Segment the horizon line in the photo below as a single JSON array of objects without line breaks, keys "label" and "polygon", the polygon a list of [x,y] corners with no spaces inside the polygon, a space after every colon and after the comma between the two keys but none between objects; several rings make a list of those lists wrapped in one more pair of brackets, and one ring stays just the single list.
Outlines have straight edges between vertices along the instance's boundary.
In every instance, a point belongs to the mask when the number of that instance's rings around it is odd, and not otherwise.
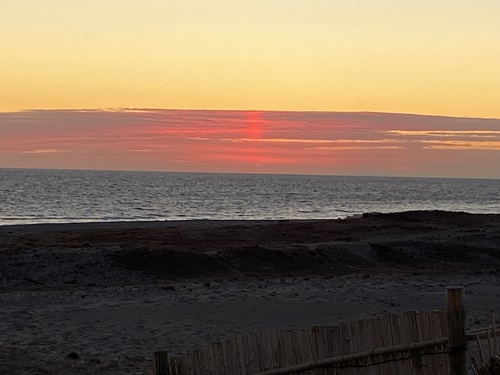
[{"label": "horizon line", "polygon": [[219,174],[256,175],[269,176],[271,175],[296,176],[334,177],[372,178],[398,178],[421,179],[448,179],[485,180],[491,180],[500,181],[500,178],[490,177],[470,177],[464,176],[460,177],[440,176],[436,176],[400,175],[371,175],[339,174],[318,174],[296,173],[276,173],[254,172],[219,171],[186,171],[164,170],[151,170],[129,169],[105,169],[83,168],[62,168],[12,167],[0,167],[0,170],[29,170],[52,171],[78,171],[101,172],[130,172],[135,173],[139,172],[146,173],[163,173],[186,174]]}]

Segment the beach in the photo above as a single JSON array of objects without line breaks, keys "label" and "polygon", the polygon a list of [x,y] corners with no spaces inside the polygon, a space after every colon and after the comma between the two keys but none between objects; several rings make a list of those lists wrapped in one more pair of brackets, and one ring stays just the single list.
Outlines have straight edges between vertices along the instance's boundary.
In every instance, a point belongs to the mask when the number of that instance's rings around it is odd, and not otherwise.
[{"label": "beach", "polygon": [[466,293],[467,328],[476,328],[490,324],[492,312],[500,312],[500,215],[485,215],[438,211],[415,211],[389,214],[366,214],[346,219],[326,220],[230,221],[173,221],[0,226],[0,374],[145,374],[151,372],[152,354],[156,350],[178,354],[214,341],[266,330],[331,324],[399,311],[439,309],[445,307],[446,286],[464,286]]}]

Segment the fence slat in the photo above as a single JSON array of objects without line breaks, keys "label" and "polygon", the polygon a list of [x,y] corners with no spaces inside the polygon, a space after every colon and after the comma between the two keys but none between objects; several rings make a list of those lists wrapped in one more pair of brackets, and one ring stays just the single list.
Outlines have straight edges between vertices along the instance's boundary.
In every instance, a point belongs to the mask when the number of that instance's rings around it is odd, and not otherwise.
[{"label": "fence slat", "polygon": [[238,354],[240,370],[241,374],[247,374],[249,370],[249,361],[248,356],[246,352],[246,348],[245,341],[244,337],[240,336],[239,336],[235,339],[236,343]]},{"label": "fence slat", "polygon": [[[412,341],[417,342],[423,340],[424,330],[421,323],[421,311],[415,311],[410,314],[410,316],[412,327],[411,332],[412,330]],[[427,373],[427,360],[426,356],[422,356],[420,351],[416,351],[411,353],[414,357],[416,372],[417,374],[426,375]]]},{"label": "fence slat", "polygon": [[[391,315],[390,318],[391,323],[391,327],[393,334],[393,341],[395,345],[403,345],[407,342],[406,338],[406,334],[404,326],[405,324],[405,317],[401,314],[396,315]],[[399,373],[409,374],[414,370],[411,366],[411,362],[403,359],[406,358],[406,353],[399,352],[393,357],[398,360],[398,361],[395,367]]]},{"label": "fence slat", "polygon": [[[442,324],[442,315],[446,315],[446,310],[435,310],[431,312],[433,324],[433,330],[436,337],[443,337],[447,336],[445,328]],[[446,372],[448,368],[448,360],[447,355],[441,354],[439,357],[439,364],[440,368],[443,368],[443,371]],[[443,351],[444,347],[439,347],[439,350]]]},{"label": "fence slat", "polygon": [[169,359],[168,352],[154,352],[153,355],[153,374],[156,375],[170,375],[169,364]]},{"label": "fence slat", "polygon": [[[317,350],[317,356],[316,360],[318,361],[329,357],[328,346],[327,338],[326,327],[322,326],[316,326],[312,328]],[[317,375],[332,375],[334,371],[330,371],[327,369],[321,369],[317,370]]]},{"label": "fence slat", "polygon": [[[371,319],[372,329],[372,335],[374,335],[374,344],[376,348],[382,348],[386,346],[386,339],[384,336],[384,330],[379,317],[374,317],[376,318]],[[385,360],[388,356],[384,354],[381,354],[375,358],[375,363],[381,363],[377,367],[377,374],[388,374],[392,372],[392,369],[389,363],[385,363]]]},{"label": "fence slat", "polygon": [[190,361],[192,365],[192,371],[193,375],[202,375],[202,373],[200,370],[200,363],[197,350],[194,351],[191,351],[191,352],[187,354],[190,356]]},{"label": "fence slat", "polygon": [[224,370],[226,374],[235,374],[235,372],[230,370],[232,370],[232,353],[230,347],[230,341],[225,341],[221,343],[222,354],[224,365]]},{"label": "fence slat", "polygon": [[285,341],[286,339],[284,334],[284,330],[277,330],[273,331],[276,338],[277,345],[276,352],[277,355],[279,368],[280,368],[288,366],[288,364],[286,361],[286,352]]},{"label": "fence slat", "polygon": [[276,331],[271,331],[270,334],[270,344],[273,349],[272,364],[272,368],[275,369],[281,367],[279,353],[280,352],[279,347],[279,341],[277,336]]},{"label": "fence slat", "polygon": [[205,347],[203,347],[198,350],[198,356],[200,360],[200,373],[203,375],[207,375],[209,372],[208,361],[207,352],[207,348]]},{"label": "fence slat", "polygon": [[[429,339],[433,338],[434,334],[434,328],[433,324],[432,311],[424,311],[422,316],[423,318],[422,325],[424,328],[424,339]],[[437,347],[432,348],[427,348],[422,351],[427,355],[425,356],[428,360],[429,366],[428,372],[431,369],[438,369],[440,361],[438,355],[429,355],[436,351]]]},{"label": "fence slat", "polygon": [[[363,335],[363,328],[359,325],[361,321],[354,321],[350,323],[350,332],[351,336],[350,347],[350,352],[353,353],[365,351],[366,349],[364,345],[364,340],[359,340]],[[360,366],[355,368],[354,369],[354,374],[358,375],[362,374],[365,370],[362,366],[364,366],[364,359],[360,359],[353,362],[356,366]]]},{"label": "fence slat", "polygon": [[265,333],[261,332],[260,332],[256,334],[256,336],[255,347],[258,354],[257,356],[258,360],[258,367],[261,372],[269,370],[269,368],[267,365],[268,354],[266,350],[265,339]]},{"label": "fence slat", "polygon": [[[379,321],[381,325],[381,329],[383,333],[384,339],[384,346],[389,347],[395,345],[390,317],[387,313],[386,315],[379,317]],[[398,373],[398,367],[400,367],[395,360],[396,356],[396,353],[392,353],[384,358],[391,360],[385,364],[388,369],[389,369],[390,373]]]},{"label": "fence slat", "polygon": [[[340,323],[338,327],[338,336],[336,339],[339,352],[340,355],[345,355],[349,354],[350,349],[349,346],[349,341],[350,337],[349,326],[345,323]],[[346,375],[353,375],[352,367],[351,369],[350,367],[345,369],[345,371],[344,371]]]},{"label": "fence slat", "polygon": [[231,338],[227,343],[227,350],[229,358],[230,368],[230,372],[233,374],[238,375],[244,375],[244,373],[242,374],[241,371],[240,360],[237,343],[237,339],[235,338]]},{"label": "fence slat", "polygon": [[[207,350],[208,364],[209,369],[210,369],[208,373],[211,374],[215,374],[217,373],[216,356],[213,349],[213,343],[212,345],[208,345]],[[180,374],[178,375],[182,375],[184,374]]]},{"label": "fence slat", "polygon": [[267,331],[269,332],[265,332],[265,346],[267,353],[266,365],[268,369],[274,369],[275,359],[275,355],[276,347],[273,343],[273,332],[271,331]]},{"label": "fence slat", "polygon": [[[315,348],[314,342],[313,335],[311,330],[302,329],[301,331],[302,337],[302,346],[305,352],[306,363],[307,362],[315,362],[315,359],[316,355],[314,354]],[[307,373],[310,375],[314,375],[316,371],[312,370]]]}]

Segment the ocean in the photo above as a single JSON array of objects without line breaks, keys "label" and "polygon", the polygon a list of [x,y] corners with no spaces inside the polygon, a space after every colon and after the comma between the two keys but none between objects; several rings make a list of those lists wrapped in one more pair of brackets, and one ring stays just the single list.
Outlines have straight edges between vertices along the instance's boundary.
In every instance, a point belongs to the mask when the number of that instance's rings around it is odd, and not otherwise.
[{"label": "ocean", "polygon": [[0,225],[47,223],[177,220],[205,219],[220,220],[241,220],[262,219],[266,220],[343,218],[368,212],[396,212],[410,210],[438,210],[461,211],[473,213],[500,213],[500,180],[472,179],[332,176],[196,173],[112,171],[8,169],[0,169]]}]

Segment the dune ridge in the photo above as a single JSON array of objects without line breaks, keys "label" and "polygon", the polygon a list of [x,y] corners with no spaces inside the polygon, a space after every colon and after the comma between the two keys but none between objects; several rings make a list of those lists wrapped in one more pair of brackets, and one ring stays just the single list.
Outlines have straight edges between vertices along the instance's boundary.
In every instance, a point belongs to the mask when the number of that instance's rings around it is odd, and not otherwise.
[{"label": "dune ridge", "polygon": [[344,220],[146,222],[102,223],[10,226],[0,227],[0,322],[1,328],[0,373],[47,374],[144,374],[150,371],[152,351],[161,350],[179,353],[213,341],[263,330],[337,323],[387,312],[434,309],[444,306],[445,286],[461,285],[466,288],[468,325],[472,327],[488,324],[492,311],[500,311],[500,215],[484,215],[437,211],[415,211],[389,214],[372,213]]}]

